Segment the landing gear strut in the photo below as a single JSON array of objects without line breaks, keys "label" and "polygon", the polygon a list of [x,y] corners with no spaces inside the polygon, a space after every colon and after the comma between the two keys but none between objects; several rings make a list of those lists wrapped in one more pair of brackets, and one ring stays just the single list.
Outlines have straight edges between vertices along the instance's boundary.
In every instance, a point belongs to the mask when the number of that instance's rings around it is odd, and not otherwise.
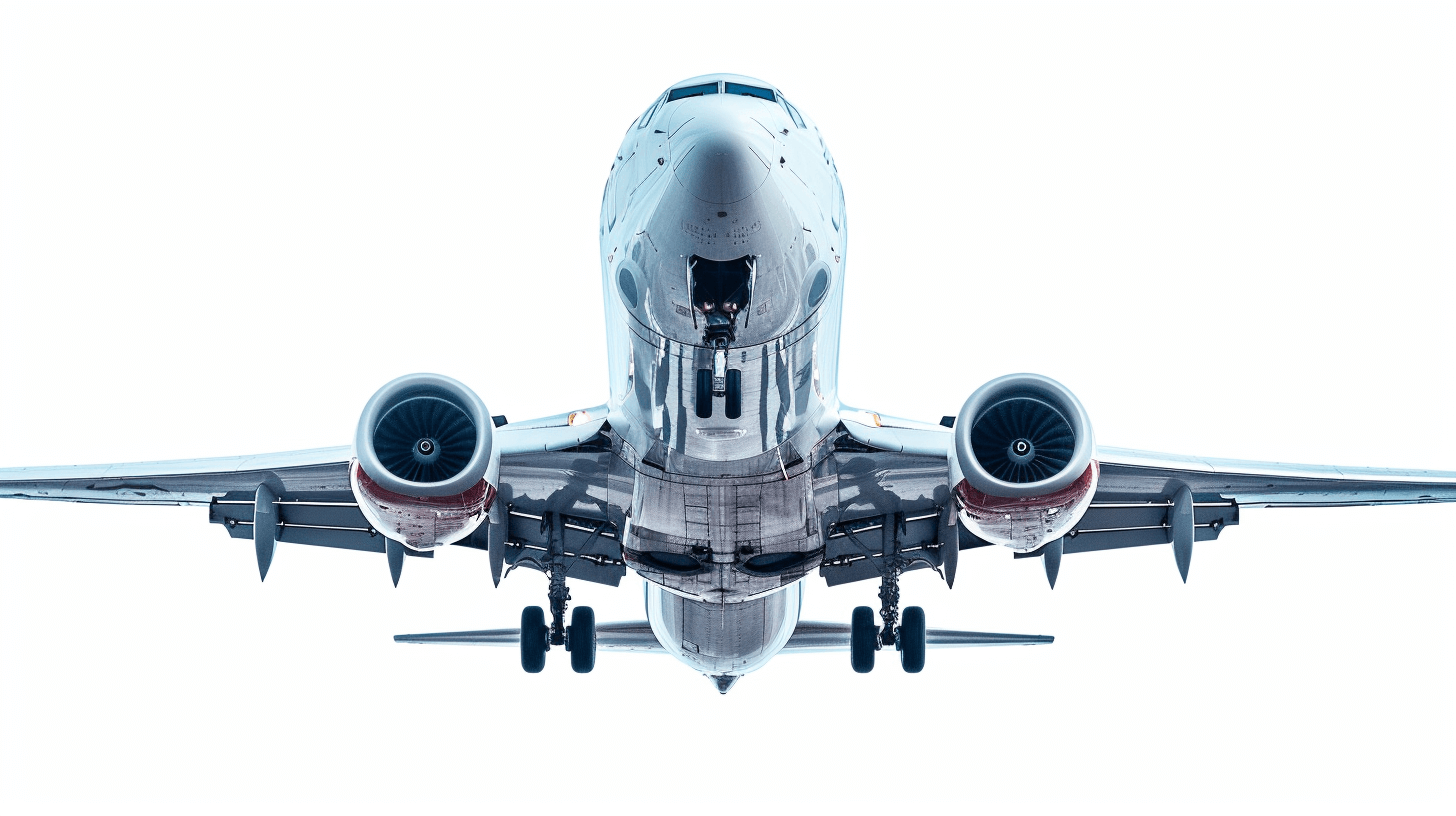
[{"label": "landing gear strut", "polygon": [[884,646],[895,645],[897,641],[897,635],[899,620],[899,607],[900,597],[899,580],[901,573],[901,566],[897,559],[892,561],[881,578],[879,593],[881,604],[880,614],[883,624],[879,634],[880,643]]},{"label": "landing gear strut", "polygon": [[550,633],[550,646],[564,646],[566,642],[566,629],[564,621],[566,609],[570,599],[570,594],[565,582],[565,572],[558,566],[554,566],[548,573],[549,584],[548,597],[552,618]]},{"label": "landing gear strut", "polygon": [[595,617],[591,607],[578,607],[572,610],[571,625],[564,624],[570,596],[562,564],[556,563],[548,571],[549,584],[548,598],[552,619],[548,627],[542,607],[525,607],[522,614],[520,634],[521,661],[523,669],[529,673],[538,673],[544,669],[546,652],[553,646],[562,646],[569,653],[572,670],[578,673],[590,673],[594,668],[597,644]]},{"label": "landing gear strut", "polygon": [[879,596],[881,600],[880,616],[884,626],[876,630],[873,610],[868,606],[855,607],[851,622],[851,665],[857,673],[867,673],[874,668],[875,651],[893,644],[899,653],[903,670],[909,673],[918,673],[924,668],[926,643],[925,615],[922,608],[915,606],[905,608],[901,617],[899,579],[903,569],[897,557],[888,566],[882,575]]}]

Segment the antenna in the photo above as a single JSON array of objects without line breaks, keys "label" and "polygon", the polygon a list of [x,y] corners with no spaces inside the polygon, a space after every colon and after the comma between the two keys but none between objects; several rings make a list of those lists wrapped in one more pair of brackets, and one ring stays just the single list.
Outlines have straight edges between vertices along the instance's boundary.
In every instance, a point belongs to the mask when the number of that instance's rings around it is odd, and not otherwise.
[{"label": "antenna", "polygon": [[698,328],[696,319],[697,307],[694,298],[692,275],[695,266],[694,262],[689,259],[686,266],[687,299],[689,302],[689,309],[692,315],[694,330]]},{"label": "antenna", "polygon": [[747,261],[750,273],[750,279],[748,295],[746,299],[746,306],[744,328],[746,329],[748,325],[752,310],[754,285],[756,281],[756,267],[757,259],[762,256],[754,255]]}]

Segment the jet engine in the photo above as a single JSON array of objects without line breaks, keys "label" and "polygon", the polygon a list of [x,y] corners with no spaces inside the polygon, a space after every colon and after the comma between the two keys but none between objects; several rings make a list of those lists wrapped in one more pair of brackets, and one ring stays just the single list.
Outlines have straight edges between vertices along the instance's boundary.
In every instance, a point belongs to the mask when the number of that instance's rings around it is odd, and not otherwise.
[{"label": "jet engine", "polygon": [[475,393],[454,379],[434,374],[411,374],[388,383],[367,402],[357,427],[354,458],[350,470],[351,487],[362,513],[376,530],[412,549],[424,551],[459,541],[470,535],[484,520],[497,491],[499,456],[493,444],[493,424],[487,408]]},{"label": "jet engine", "polygon": [[1096,490],[1099,472],[1092,428],[1083,406],[1069,390],[1050,378],[1033,374],[1013,374],[994,379],[973,393],[963,406],[954,424],[954,456],[951,462],[951,481],[960,519],[967,529],[985,541],[1007,546],[1019,552],[1031,552],[1067,533],[1082,518]]}]

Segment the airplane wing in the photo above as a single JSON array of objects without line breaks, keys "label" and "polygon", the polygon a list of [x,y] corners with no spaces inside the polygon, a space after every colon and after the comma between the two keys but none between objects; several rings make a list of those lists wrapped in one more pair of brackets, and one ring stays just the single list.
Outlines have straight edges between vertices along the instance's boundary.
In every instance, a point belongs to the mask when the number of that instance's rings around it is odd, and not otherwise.
[{"label": "airplane wing", "polygon": [[[1054,582],[1060,555],[1172,543],[1185,579],[1192,543],[1216,540],[1225,529],[1240,523],[1241,509],[1272,507],[1337,507],[1456,502],[1456,472],[1291,464],[1176,455],[1098,446],[1094,458],[1099,462],[1100,478],[1089,508],[1062,539],[1017,557],[1048,557],[1048,578]],[[838,500],[827,515],[826,538],[830,544],[822,574],[832,584],[880,577],[881,552],[921,553],[920,567],[938,568],[953,584],[957,550],[988,545],[955,524],[947,470],[953,444],[951,429],[859,411],[846,411],[833,455],[839,474]],[[853,535],[859,541],[834,544]]]},{"label": "airplane wing", "polygon": [[[349,465],[354,454],[352,445],[248,456],[118,464],[0,469],[0,498],[119,504],[207,506],[210,522],[223,526],[233,538],[253,539],[259,512],[274,511],[275,541],[388,554],[396,583],[404,556],[432,557],[432,551],[418,552],[386,539],[366,521],[350,488]],[[604,419],[572,424],[580,412],[499,427],[495,432],[501,455],[499,494],[486,523],[458,545],[490,551],[493,576],[498,583],[505,568],[520,566],[544,569],[536,553],[550,553],[554,546],[566,551],[572,577],[616,586],[625,572],[616,531],[623,520],[614,517],[605,500],[610,449],[599,444]],[[272,540],[258,546],[260,571],[265,577],[272,555]],[[586,415],[604,417],[605,409],[595,409]]]},{"label": "airplane wing", "polygon": [[[1213,540],[1240,521],[1240,510],[1253,507],[1323,507],[1456,501],[1456,472],[1319,466],[1204,458],[1099,447],[1100,481],[1092,503],[1078,524],[1058,543],[1017,557],[1052,557],[1047,566],[1052,579],[1061,554],[1173,543],[1184,531],[1189,543]],[[396,581],[405,556],[432,557],[389,541],[368,525],[349,487],[350,446],[260,455],[106,465],[0,469],[0,498],[123,504],[207,505],[210,519],[236,538],[253,539],[260,486],[275,496],[277,541],[388,554]],[[953,585],[958,551],[988,545],[954,522],[947,463],[953,436],[948,428],[846,409],[840,427],[826,441],[824,467],[835,476],[820,493],[826,552],[820,575],[831,585],[880,577],[886,554],[900,554],[908,569],[935,568]],[[501,452],[500,493],[487,522],[457,545],[488,551],[495,581],[517,566],[545,571],[551,553],[566,557],[571,577],[616,586],[627,571],[620,546],[621,510],[607,502],[609,483],[631,475],[613,471],[613,456],[600,419],[571,425],[572,413],[497,428]],[[259,546],[260,573],[272,560]],[[1177,499],[1187,486],[1187,513]]]},{"label": "airplane wing", "polygon": [[1173,522],[1168,517],[1181,486],[1187,486],[1193,498],[1193,524],[1197,541],[1215,539],[1224,527],[1238,523],[1240,508],[1361,506],[1456,502],[1456,472],[1310,465],[1194,457],[1099,446],[1100,480],[1092,505],[1068,537],[1065,552],[1085,552],[1167,542]]}]

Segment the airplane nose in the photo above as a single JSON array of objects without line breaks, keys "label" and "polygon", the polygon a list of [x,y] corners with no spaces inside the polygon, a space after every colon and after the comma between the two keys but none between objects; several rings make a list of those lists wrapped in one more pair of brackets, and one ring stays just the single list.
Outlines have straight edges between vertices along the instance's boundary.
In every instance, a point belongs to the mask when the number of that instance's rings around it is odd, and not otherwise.
[{"label": "airplane nose", "polygon": [[674,177],[693,196],[706,203],[724,205],[742,201],[757,191],[767,179],[771,166],[773,147],[762,126],[717,100],[703,100],[701,108],[674,138],[673,151],[681,155],[674,168]]}]

